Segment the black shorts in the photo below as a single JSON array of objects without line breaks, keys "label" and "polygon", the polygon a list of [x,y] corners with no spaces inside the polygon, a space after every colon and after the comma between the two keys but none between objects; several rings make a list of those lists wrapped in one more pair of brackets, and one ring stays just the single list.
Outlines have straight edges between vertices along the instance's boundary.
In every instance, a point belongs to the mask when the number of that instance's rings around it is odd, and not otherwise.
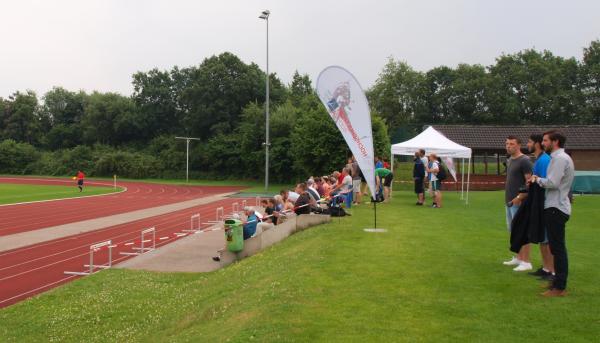
[{"label": "black shorts", "polygon": [[424,193],[424,185],[422,177],[414,180],[414,190],[416,194],[419,194]]},{"label": "black shorts", "polygon": [[383,183],[384,187],[390,187],[393,178],[393,174],[391,173],[384,178],[384,182]]},{"label": "black shorts", "polygon": [[78,186],[83,186],[84,180],[83,179],[79,179],[77,182]]}]

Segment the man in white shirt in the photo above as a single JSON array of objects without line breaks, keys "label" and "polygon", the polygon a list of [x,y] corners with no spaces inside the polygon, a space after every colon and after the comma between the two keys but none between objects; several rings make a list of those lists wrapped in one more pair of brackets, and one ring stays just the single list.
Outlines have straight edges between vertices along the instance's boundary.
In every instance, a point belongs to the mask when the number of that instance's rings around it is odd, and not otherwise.
[{"label": "man in white shirt", "polygon": [[575,170],[573,162],[569,155],[563,150],[567,138],[555,130],[544,133],[542,144],[546,152],[551,154],[551,159],[547,171],[547,177],[544,178],[534,175],[529,179],[530,183],[537,183],[546,190],[544,209],[544,215],[551,251],[554,257],[555,277],[549,286],[549,290],[541,294],[546,297],[557,297],[567,295],[566,291],[568,272],[568,258],[565,239],[565,226],[571,215],[571,204],[569,198],[569,192],[573,183]]}]

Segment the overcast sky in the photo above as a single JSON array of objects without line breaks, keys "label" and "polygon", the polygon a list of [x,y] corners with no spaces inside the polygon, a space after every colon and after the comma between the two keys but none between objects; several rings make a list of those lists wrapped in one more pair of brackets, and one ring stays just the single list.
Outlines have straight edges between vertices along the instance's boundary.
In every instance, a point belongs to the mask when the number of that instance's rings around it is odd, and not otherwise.
[{"label": "overcast sky", "polygon": [[120,0],[57,0],[51,1],[3,0],[0,4],[0,97],[6,97],[18,90],[32,89],[41,95],[56,85],[75,91],[80,89],[118,92],[127,95],[132,93],[131,76],[135,71],[145,71],[152,68],[169,69],[176,65],[182,67],[199,64],[204,58],[229,50],[247,63],[254,62],[265,69],[265,22],[257,18],[263,9],[270,9],[270,71],[275,73],[288,84],[295,70],[309,74],[313,82],[324,67],[334,64],[343,66],[353,72],[365,89],[372,86],[388,57],[406,61],[417,70],[425,71],[440,65],[455,66],[460,63],[491,65],[501,53],[512,53],[528,48],[547,49],[560,56],[581,58],[582,50],[593,40],[600,38],[600,1],[501,0],[373,1],[326,0],[280,1]]}]

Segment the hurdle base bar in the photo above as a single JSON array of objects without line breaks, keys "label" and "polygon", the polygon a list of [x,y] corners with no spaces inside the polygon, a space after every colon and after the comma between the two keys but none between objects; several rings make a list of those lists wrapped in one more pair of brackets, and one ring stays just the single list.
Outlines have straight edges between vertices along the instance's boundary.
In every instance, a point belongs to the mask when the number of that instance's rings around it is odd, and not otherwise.
[{"label": "hurdle base bar", "polygon": [[[92,267],[94,268],[107,269],[111,268],[111,266],[105,265],[93,265]],[[90,266],[91,265],[85,264],[84,267],[89,268]]]},{"label": "hurdle base bar", "polygon": [[154,248],[137,247],[134,247],[131,249],[136,250],[137,250],[143,253],[144,252],[146,252],[154,250]]},{"label": "hurdle base bar", "polygon": [[120,255],[132,256],[136,256],[141,254],[141,252],[120,252]]},{"label": "hurdle base bar", "polygon": [[79,272],[65,271],[64,274],[67,275],[86,276],[91,275],[89,272]]}]

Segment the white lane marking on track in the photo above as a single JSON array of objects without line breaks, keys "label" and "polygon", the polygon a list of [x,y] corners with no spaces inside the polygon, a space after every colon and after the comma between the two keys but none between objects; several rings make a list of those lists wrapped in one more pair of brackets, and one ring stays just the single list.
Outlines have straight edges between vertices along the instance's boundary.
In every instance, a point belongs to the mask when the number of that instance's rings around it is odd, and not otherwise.
[{"label": "white lane marking on track", "polygon": [[67,277],[51,283],[46,284],[37,288],[19,294],[6,299],[0,300],[0,304],[4,303],[22,296],[36,291],[53,285],[72,278],[77,277],[74,275]]},{"label": "white lane marking on track", "polygon": [[[4,207],[20,205],[38,203],[44,203],[49,202],[71,200],[89,198],[104,196],[116,195],[120,193],[127,192],[128,188],[124,186],[118,186],[123,189],[121,191],[103,194],[91,195],[77,197],[57,199],[40,200],[36,201],[22,202],[17,203],[5,204],[0,205],[0,207]],[[2,180],[27,180],[42,181],[61,182],[61,180],[56,180],[56,181],[49,179],[30,179],[8,178],[0,178]],[[88,184],[93,184],[107,186],[112,186],[112,185],[100,183],[92,182],[88,182]]]}]

